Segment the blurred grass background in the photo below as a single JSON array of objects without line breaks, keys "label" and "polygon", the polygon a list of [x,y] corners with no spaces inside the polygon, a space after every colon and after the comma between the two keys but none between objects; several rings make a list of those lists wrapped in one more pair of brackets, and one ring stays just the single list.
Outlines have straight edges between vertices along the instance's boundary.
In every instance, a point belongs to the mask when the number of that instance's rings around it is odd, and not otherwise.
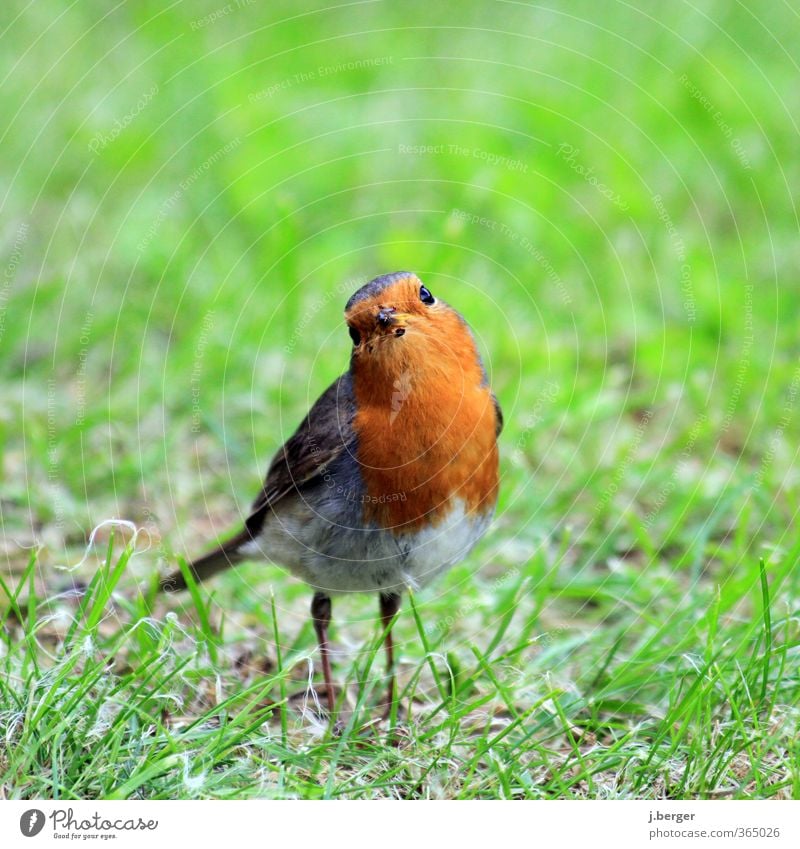
[{"label": "blurred grass background", "polygon": [[[147,528],[154,547],[131,561],[132,581],[143,581],[177,554],[194,555],[245,511],[273,454],[326,385],[347,366],[349,346],[340,311],[351,290],[379,273],[408,268],[465,315],[476,331],[507,420],[502,443],[503,487],[495,528],[470,560],[429,592],[430,618],[444,620],[465,595],[488,614],[456,617],[450,645],[478,640],[505,607],[495,576],[526,574],[538,589],[520,602],[523,633],[552,633],[568,658],[575,633],[587,639],[575,679],[626,629],[631,636],[668,623],[683,637],[716,597],[733,624],[759,610],[758,558],[765,558],[787,622],[797,609],[798,414],[798,123],[798,14],[790,4],[675,3],[352,3],[340,5],[242,2],[7,3],[2,10],[0,180],[2,199],[0,306],[0,516],[5,574],[16,574],[39,544],[39,581],[53,592],[92,572],[92,557],[74,574],[52,568],[81,561],[90,529],[113,516]],[[277,570],[247,566],[218,587],[225,609],[256,617],[265,600],[250,585],[270,586],[301,627],[308,593]],[[415,652],[414,625],[406,623],[407,651]]]}]

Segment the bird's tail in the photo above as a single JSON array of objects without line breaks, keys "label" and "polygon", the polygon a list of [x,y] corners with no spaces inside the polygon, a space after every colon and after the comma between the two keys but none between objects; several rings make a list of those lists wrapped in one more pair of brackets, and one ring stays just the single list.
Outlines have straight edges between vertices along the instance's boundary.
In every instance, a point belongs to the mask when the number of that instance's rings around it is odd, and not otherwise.
[{"label": "bird's tail", "polygon": [[[246,531],[224,543],[214,550],[190,563],[188,567],[196,582],[200,582],[227,568],[242,562],[246,557],[241,551],[243,544],[251,541],[251,537]],[[166,592],[178,592],[187,588],[187,582],[181,570],[177,570],[160,581],[160,590]]]}]

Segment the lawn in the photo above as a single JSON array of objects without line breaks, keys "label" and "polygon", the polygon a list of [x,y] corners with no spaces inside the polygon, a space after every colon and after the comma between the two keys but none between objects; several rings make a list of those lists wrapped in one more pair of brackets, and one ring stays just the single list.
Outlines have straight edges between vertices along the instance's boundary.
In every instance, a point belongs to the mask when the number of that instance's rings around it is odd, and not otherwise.
[{"label": "lawn", "polygon": [[[0,12],[0,192],[0,795],[7,798],[800,798],[800,542],[798,538],[800,403],[798,240],[800,19],[792,6],[776,3],[391,3],[138,2],[10,2]],[[334,736],[315,708],[321,673],[308,611],[312,593],[277,566],[246,564],[181,597],[159,597],[156,578],[237,526],[272,457],[325,387],[347,367],[350,345],[341,312],[349,295],[371,276],[409,269],[471,322],[505,413],[500,504],[493,527],[469,558],[436,584],[406,599],[396,624],[401,702],[391,728],[378,720],[384,670],[375,597],[334,599],[334,676],[347,693],[344,733]]]}]

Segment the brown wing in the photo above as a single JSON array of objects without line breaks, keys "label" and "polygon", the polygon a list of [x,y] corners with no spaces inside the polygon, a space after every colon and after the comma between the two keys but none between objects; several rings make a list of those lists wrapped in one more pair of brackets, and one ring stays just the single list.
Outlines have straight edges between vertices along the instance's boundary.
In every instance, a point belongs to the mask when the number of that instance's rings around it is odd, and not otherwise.
[{"label": "brown wing", "polygon": [[502,410],[496,395],[492,392],[492,400],[494,405],[496,417],[496,437],[499,437],[503,429],[504,423]]},{"label": "brown wing", "polygon": [[289,493],[298,491],[325,475],[333,462],[345,451],[353,447],[354,437],[352,424],[355,413],[351,376],[348,372],[336,380],[316,402],[296,431],[275,455],[270,465],[263,488],[253,503],[245,527],[251,538],[259,533],[264,523],[268,510]]},{"label": "brown wing", "polygon": [[[254,502],[244,528],[236,535],[207,554],[187,565],[197,581],[204,580],[244,559],[241,549],[260,533],[269,510],[290,492],[301,490],[326,473],[326,469],[346,450],[352,450],[355,439],[352,424],[355,412],[351,375],[347,373],[333,383],[318,400],[293,435],[276,454],[272,461],[262,490]],[[163,591],[172,592],[183,590],[187,585],[182,572],[178,569],[159,583]]]}]

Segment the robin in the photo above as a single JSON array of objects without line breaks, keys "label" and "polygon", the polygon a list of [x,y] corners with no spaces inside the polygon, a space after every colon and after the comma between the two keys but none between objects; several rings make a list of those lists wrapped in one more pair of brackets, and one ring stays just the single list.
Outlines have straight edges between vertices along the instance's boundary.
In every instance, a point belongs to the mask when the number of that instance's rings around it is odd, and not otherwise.
[{"label": "robin", "polygon": [[[272,459],[265,482],[240,533],[188,566],[198,582],[244,560],[267,560],[283,565],[315,590],[310,610],[320,650],[329,711],[335,708],[328,642],[332,593],[375,592],[379,595],[389,681],[387,710],[395,699],[392,623],[400,607],[402,590],[420,588],[464,558],[489,527],[498,496],[498,438],[504,422],[469,326],[457,311],[439,299],[412,273],[399,272],[378,277],[360,288],[346,303],[345,319],[352,343],[350,368],[321,395],[299,427]],[[162,589],[172,592],[186,588],[186,578],[178,571],[161,582]]]}]

